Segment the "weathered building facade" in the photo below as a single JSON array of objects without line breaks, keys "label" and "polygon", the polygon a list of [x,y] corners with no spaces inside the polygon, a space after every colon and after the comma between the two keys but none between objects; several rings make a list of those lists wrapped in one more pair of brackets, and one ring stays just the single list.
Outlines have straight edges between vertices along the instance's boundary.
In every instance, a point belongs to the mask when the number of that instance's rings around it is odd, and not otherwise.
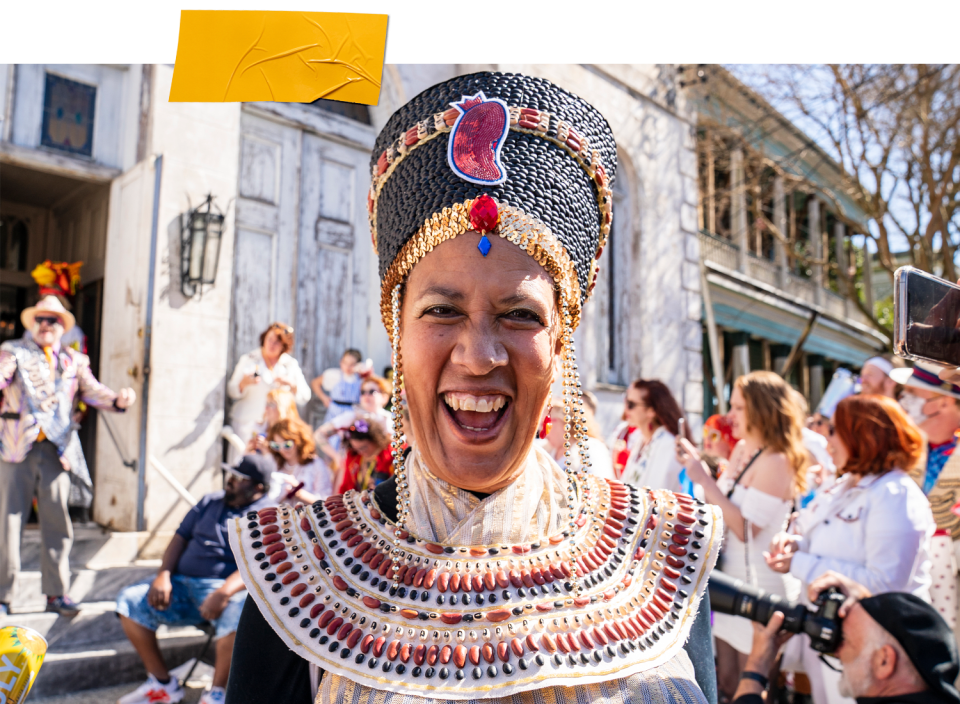
[{"label": "weathered building facade", "polygon": [[[388,339],[379,318],[379,285],[366,219],[369,155],[377,132],[396,108],[433,83],[474,70],[518,71],[543,76],[592,102],[610,122],[620,147],[613,228],[598,282],[577,334],[579,360],[586,387],[598,393],[602,426],[608,431],[620,416],[624,386],[636,377],[664,379],[697,425],[703,406],[703,380],[696,118],[693,102],[679,88],[674,66],[462,65],[386,66],[379,106],[368,108],[326,101],[317,105],[168,103],[173,66],[0,66],[0,212],[5,252],[0,272],[2,334],[19,336],[18,315],[35,291],[28,272],[43,259],[85,261],[77,310],[99,378],[112,387],[133,386],[140,396],[135,408],[120,417],[89,420],[84,444],[95,472],[95,521],[118,530],[141,531],[145,555],[163,548],[189,504],[184,500],[219,487],[223,424],[228,408],[226,381],[240,355],[257,346],[259,333],[275,319],[296,327],[296,355],[308,379],[336,364],[344,347],[357,347],[381,370],[390,364]],[[214,282],[187,296],[181,284],[183,228],[186,216],[210,195],[225,217]],[[321,409],[316,398],[301,412],[316,424]]]},{"label": "weathered building facade", "polygon": [[[873,310],[872,281],[864,252],[865,216],[848,195],[850,178],[833,159],[764,100],[720,66],[701,67],[704,82],[697,81],[687,91],[697,111],[697,147],[699,194],[697,213],[701,256],[707,289],[704,299],[704,388],[706,413],[717,412],[721,397],[729,398],[731,380],[749,371],[763,369],[781,372],[794,352],[787,378],[815,407],[834,370],[842,365],[857,370],[868,357],[887,351],[888,342],[871,324],[865,312]],[[809,334],[793,353],[809,324]]]}]

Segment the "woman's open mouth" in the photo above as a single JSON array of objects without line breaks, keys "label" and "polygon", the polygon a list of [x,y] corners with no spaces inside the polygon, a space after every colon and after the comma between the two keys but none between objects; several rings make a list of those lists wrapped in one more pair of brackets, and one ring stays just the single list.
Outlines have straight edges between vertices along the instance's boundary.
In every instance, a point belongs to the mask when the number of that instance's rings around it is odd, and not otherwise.
[{"label": "woman's open mouth", "polygon": [[462,392],[447,392],[442,395],[443,406],[455,429],[465,440],[480,441],[495,437],[511,405],[509,397],[501,394],[475,395]]}]

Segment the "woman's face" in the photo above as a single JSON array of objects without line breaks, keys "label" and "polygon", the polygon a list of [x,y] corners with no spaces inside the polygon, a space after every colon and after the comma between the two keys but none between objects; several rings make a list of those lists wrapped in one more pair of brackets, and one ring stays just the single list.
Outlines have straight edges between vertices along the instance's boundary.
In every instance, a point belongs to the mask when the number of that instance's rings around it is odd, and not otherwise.
[{"label": "woman's face", "polygon": [[518,476],[533,441],[550,389],[560,348],[559,324],[553,280],[535,260],[516,246],[496,237],[486,258],[477,249],[479,235],[471,231],[439,245],[417,262],[409,276],[403,297],[401,317],[401,350],[406,394],[417,447],[430,470],[440,478],[463,489],[489,493],[509,484]]},{"label": "woman's face", "polygon": [[732,449],[729,443],[719,431],[712,427],[704,429],[704,441],[703,443],[704,453],[724,459],[729,459]]},{"label": "woman's face", "polygon": [[365,458],[371,457],[379,453],[376,445],[373,441],[368,439],[350,438],[349,442],[354,452]]},{"label": "woman's face", "polygon": [[346,354],[342,356],[339,367],[345,376],[350,376],[354,374],[359,361],[351,354]]},{"label": "woman's face", "polygon": [[834,432],[827,437],[827,446],[828,452],[833,460],[837,470],[842,470],[847,463],[850,457],[849,450],[840,438],[839,433]]},{"label": "woman's face", "polygon": [[563,446],[565,429],[564,428],[564,407],[561,405],[552,407],[550,412],[551,420],[551,427],[546,439],[549,444],[555,448],[559,448]]},{"label": "woman's face", "polygon": [[281,456],[287,465],[299,465],[299,454],[298,449],[294,440],[282,437],[271,437],[271,449],[275,449]]},{"label": "woman's face", "polygon": [[375,413],[384,407],[388,399],[387,395],[382,392],[378,384],[374,382],[365,382],[361,388],[360,405],[363,410],[368,413]]},{"label": "woman's face", "polygon": [[273,358],[278,357],[283,351],[283,346],[281,334],[278,330],[274,329],[269,332],[264,340],[262,352],[265,357]]},{"label": "woman's face", "polygon": [[647,404],[647,395],[646,391],[630,386],[627,390],[624,402],[624,417],[629,426],[639,428],[644,437],[649,437],[657,424],[656,412]]},{"label": "woman's face", "polygon": [[739,440],[745,438],[747,431],[747,415],[745,401],[739,388],[735,387],[732,393],[730,403],[730,410],[728,416],[731,422],[733,437]]}]

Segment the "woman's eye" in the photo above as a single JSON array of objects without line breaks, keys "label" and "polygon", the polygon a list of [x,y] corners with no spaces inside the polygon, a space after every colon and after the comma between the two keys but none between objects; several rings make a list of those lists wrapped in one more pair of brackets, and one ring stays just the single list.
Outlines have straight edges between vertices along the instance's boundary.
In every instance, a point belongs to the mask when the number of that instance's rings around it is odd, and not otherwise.
[{"label": "woman's eye", "polygon": [[457,311],[453,307],[445,305],[436,305],[424,310],[423,314],[424,316],[445,317],[450,317],[456,315]]},{"label": "woman's eye", "polygon": [[538,314],[532,311],[524,309],[517,310],[511,311],[505,316],[514,320],[534,322],[542,324],[542,320]]}]

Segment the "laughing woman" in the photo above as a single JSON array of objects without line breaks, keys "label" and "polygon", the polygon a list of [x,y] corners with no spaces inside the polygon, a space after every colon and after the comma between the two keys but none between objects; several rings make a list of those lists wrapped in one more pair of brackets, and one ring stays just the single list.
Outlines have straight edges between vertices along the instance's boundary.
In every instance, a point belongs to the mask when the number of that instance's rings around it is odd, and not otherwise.
[{"label": "laughing woman", "polygon": [[[411,423],[394,422],[394,477],[367,491],[352,491],[316,504],[251,513],[231,526],[231,541],[250,592],[236,641],[228,702],[297,701],[418,704],[446,700],[508,702],[707,702],[696,676],[712,677],[709,647],[696,649],[697,673],[683,646],[687,638],[704,645],[698,610],[723,532],[720,512],[673,492],[633,487],[577,471],[586,465],[585,427],[572,337],[596,275],[596,262],[609,230],[616,148],[608,124],[592,106],[542,79],[481,72],[431,87],[393,115],[380,135],[372,159],[371,222],[382,282],[381,312],[394,348],[396,414],[404,389]],[[561,383],[568,448],[563,471],[534,441],[550,404],[553,381]],[[402,426],[412,431],[409,454],[403,452]]]}]

